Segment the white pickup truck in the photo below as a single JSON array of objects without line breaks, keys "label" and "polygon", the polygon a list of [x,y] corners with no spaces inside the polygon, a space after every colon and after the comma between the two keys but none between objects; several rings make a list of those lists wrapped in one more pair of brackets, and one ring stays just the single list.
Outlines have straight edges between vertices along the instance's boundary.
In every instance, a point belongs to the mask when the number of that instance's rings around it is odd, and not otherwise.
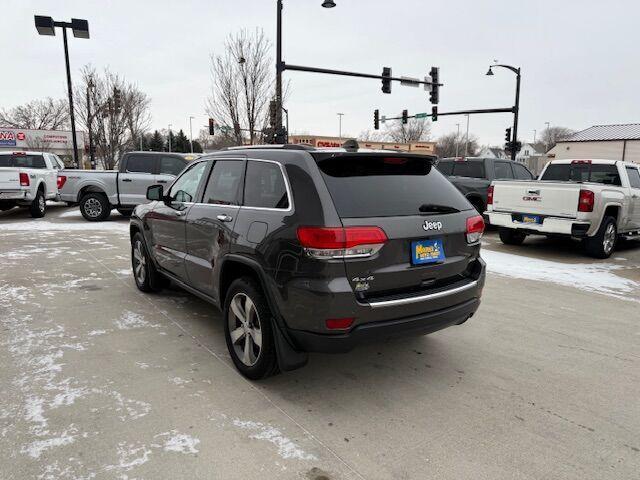
[{"label": "white pickup truck", "polygon": [[581,239],[588,254],[597,258],[607,258],[612,254],[619,236],[634,237],[640,236],[640,165],[626,162],[610,160],[556,160],[548,163],[537,181],[495,181],[490,185],[487,213],[491,224],[499,227],[499,235],[504,244],[521,245],[527,235],[566,236]]},{"label": "white pickup truck", "polygon": [[42,218],[46,212],[46,200],[55,200],[59,199],[57,173],[64,168],[63,162],[54,154],[42,152],[0,152],[0,211],[5,211],[17,206],[28,207],[33,218]]}]

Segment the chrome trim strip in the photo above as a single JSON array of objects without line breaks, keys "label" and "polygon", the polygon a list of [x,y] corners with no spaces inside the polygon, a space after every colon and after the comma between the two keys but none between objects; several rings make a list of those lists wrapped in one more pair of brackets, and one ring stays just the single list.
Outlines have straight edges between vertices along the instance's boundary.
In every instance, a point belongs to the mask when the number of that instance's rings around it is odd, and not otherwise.
[{"label": "chrome trim strip", "polygon": [[373,308],[388,307],[415,303],[427,300],[431,300],[440,298],[462,292],[477,287],[478,281],[473,281],[470,283],[462,286],[447,290],[425,295],[394,300],[371,302],[368,304]]}]

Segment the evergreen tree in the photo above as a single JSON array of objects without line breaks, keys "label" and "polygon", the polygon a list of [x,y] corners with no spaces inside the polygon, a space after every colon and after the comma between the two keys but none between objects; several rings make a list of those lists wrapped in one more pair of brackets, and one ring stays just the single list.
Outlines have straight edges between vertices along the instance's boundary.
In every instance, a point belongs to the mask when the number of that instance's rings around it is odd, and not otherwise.
[{"label": "evergreen tree", "polygon": [[175,149],[174,150],[175,152],[188,153],[190,152],[190,144],[189,140],[184,133],[181,128],[176,136],[174,142]]},{"label": "evergreen tree", "polygon": [[203,149],[201,144],[197,140],[193,140],[193,152],[196,153],[203,153]]},{"label": "evergreen tree", "polygon": [[164,149],[164,141],[163,137],[159,132],[158,130],[155,130],[153,134],[149,143],[148,148],[153,151],[163,151]]}]

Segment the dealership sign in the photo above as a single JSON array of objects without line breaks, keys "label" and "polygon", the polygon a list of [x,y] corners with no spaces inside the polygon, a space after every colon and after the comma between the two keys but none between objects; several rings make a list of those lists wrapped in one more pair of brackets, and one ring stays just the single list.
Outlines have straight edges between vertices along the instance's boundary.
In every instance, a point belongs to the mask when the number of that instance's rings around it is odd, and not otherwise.
[{"label": "dealership sign", "polygon": [[16,133],[12,130],[0,130],[0,146],[16,146]]},{"label": "dealership sign", "polygon": [[[59,149],[64,150],[72,148],[72,132],[68,131],[44,130],[5,128],[0,127],[0,147],[14,147],[40,149]],[[82,132],[78,132],[77,138],[79,148],[83,148],[84,143]]]}]

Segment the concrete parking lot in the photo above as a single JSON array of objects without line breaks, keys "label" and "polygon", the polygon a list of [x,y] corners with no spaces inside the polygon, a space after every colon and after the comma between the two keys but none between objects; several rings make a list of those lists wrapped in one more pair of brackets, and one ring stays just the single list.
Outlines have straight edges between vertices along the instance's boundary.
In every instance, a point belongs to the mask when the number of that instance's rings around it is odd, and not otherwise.
[{"label": "concrete parking lot", "polygon": [[72,208],[53,205],[44,219],[34,220],[18,209],[0,214],[0,477],[4,479],[135,479],[272,479],[631,479],[640,477],[640,242],[626,243],[606,262],[583,257],[576,243],[529,239],[523,247],[503,247],[494,231],[486,234],[484,253],[490,271],[479,314],[465,324],[423,337],[363,347],[346,355],[312,355],[306,368],[251,384],[236,372],[227,354],[220,314],[211,306],[182,291],[171,289],[155,296],[139,293],[130,274],[128,221],[115,214],[107,223],[89,224]]}]

